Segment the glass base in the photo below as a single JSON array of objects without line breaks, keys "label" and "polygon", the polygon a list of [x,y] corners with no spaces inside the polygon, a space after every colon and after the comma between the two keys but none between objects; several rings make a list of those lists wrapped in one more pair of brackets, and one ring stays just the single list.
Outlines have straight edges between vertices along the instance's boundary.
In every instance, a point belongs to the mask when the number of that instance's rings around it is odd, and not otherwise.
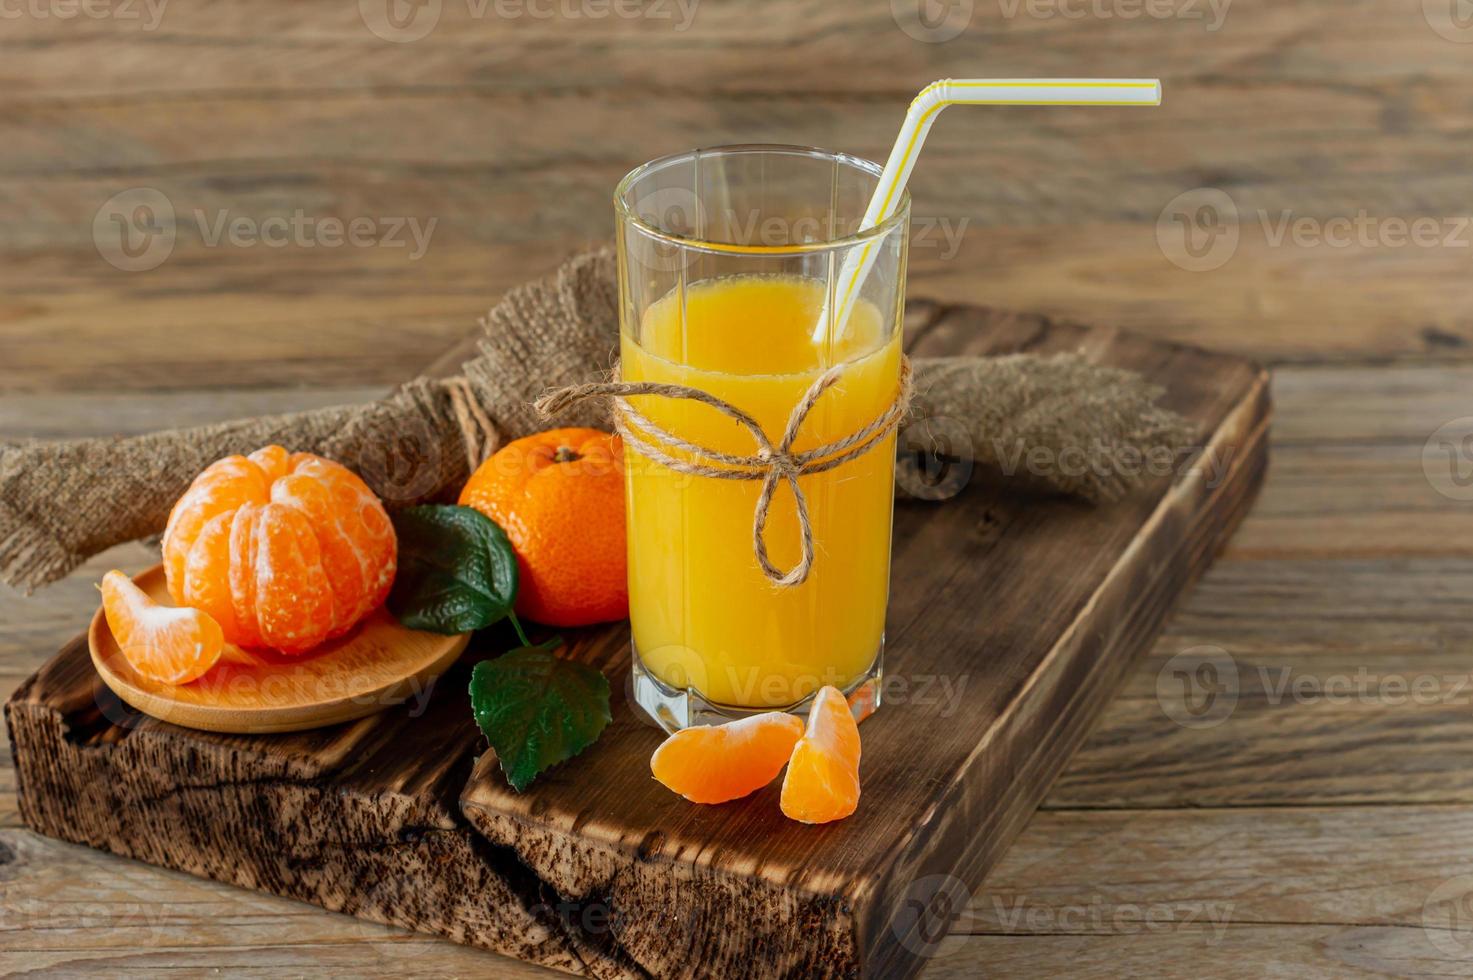
[{"label": "glass base", "polygon": [[[717,725],[772,711],[782,711],[806,717],[814,694],[787,705],[755,707],[725,705],[708,699],[693,688],[678,689],[664,682],[644,666],[637,647],[631,638],[632,666],[628,678],[626,693],[628,701],[639,709],[645,721],[670,733],[696,725]],[[880,647],[867,671],[843,690],[856,721],[861,721],[880,706],[883,683],[883,655],[884,641],[882,635]]]}]

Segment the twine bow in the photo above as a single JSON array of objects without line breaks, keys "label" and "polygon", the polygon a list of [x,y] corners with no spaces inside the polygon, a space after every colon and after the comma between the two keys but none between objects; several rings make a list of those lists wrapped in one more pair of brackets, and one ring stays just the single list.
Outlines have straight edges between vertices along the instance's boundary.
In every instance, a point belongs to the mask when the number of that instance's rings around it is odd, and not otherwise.
[{"label": "twine bow", "polygon": [[[886,411],[862,428],[842,438],[798,454],[791,449],[807,417],[823,393],[839,380],[847,366],[838,364],[819,375],[792,410],[781,439],[776,445],[748,413],[707,391],[682,385],[650,382],[624,382],[616,380],[571,386],[549,392],[534,403],[537,411],[547,418],[575,403],[593,397],[611,397],[615,408],[613,415],[615,429],[627,444],[644,456],[677,472],[719,479],[762,481],[754,513],[752,549],[765,576],[782,588],[804,583],[814,562],[813,529],[799,477],[831,470],[872,450],[899,425],[908,408],[912,391],[910,360],[902,355],[899,392]],[[746,428],[756,444],[756,452],[746,456],[725,453],[688,441],[654,424],[627,401],[628,396],[648,395],[697,401],[718,410]],[[780,480],[786,482],[794,496],[801,537],[801,557],[797,564],[785,572],[774,565],[769,556],[764,535],[770,507]],[[689,459],[673,455],[671,450],[688,454]]]}]

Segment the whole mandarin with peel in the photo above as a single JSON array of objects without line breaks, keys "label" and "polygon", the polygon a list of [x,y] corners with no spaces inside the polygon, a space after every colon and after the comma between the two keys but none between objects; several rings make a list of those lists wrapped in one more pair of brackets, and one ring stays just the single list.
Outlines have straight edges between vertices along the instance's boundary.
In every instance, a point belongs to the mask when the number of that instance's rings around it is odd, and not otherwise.
[{"label": "whole mandarin with peel", "polygon": [[464,486],[458,502],[482,512],[503,528],[517,552],[520,582],[515,611],[528,618],[551,626],[570,627],[625,618],[628,614],[624,486],[621,440],[615,435],[589,428],[559,428],[509,442],[479,466]]},{"label": "whole mandarin with peel", "polygon": [[350,630],[386,599],[396,573],[397,545],[393,527],[380,500],[356,474],[339,464],[309,453],[291,453],[279,446],[269,446],[245,456],[227,456],[204,469],[173,507],[163,538],[163,555],[169,592],[177,604],[198,609],[218,623],[226,640],[243,647],[271,648],[289,654],[302,653]]}]

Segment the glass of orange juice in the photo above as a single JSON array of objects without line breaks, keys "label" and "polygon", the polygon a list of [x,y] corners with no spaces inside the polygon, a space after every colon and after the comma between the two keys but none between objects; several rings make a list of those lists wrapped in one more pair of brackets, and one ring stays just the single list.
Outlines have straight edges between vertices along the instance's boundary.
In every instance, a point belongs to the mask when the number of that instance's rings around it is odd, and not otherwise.
[{"label": "glass of orange juice", "polygon": [[[882,171],[878,164],[843,154],[792,146],[743,145],[693,151],[656,160],[631,172],[616,189],[622,381],[680,384],[715,395],[751,416],[776,446],[794,408],[822,372],[842,363],[840,379],[819,397],[791,448],[796,454],[859,432],[886,412],[899,393],[909,201],[876,227],[862,228],[862,217]],[[763,572],[752,541],[761,480],[720,478],[671,468],[625,444],[634,700],[669,731],[770,710],[802,710],[820,686],[844,689],[858,710],[879,703],[893,512],[894,433],[866,453],[828,470],[799,476],[813,535],[813,561],[802,583],[784,586]],[[662,432],[719,453],[750,457],[757,449],[750,431],[707,404],[650,394],[629,396],[629,404]],[[799,514],[792,490],[781,480],[769,508],[764,538],[771,565],[786,572],[802,558]],[[861,249],[874,264],[846,297],[840,279],[851,278]]]}]

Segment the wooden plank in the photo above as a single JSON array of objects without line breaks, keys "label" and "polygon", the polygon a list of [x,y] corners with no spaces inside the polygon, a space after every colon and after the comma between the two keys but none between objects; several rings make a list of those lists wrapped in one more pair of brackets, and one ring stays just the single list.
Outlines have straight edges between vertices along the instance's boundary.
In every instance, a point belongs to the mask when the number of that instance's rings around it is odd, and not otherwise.
[{"label": "wooden plank", "polygon": [[[1473,782],[1461,750],[1473,733],[1469,712],[1471,675],[1453,668],[1424,675],[1429,691],[1424,695],[1398,690],[1394,695],[1358,694],[1354,667],[1328,673],[1338,681],[1331,691],[1278,700],[1240,699],[1228,717],[1203,729],[1180,723],[1185,714],[1155,701],[1120,701],[1112,704],[1097,728],[1056,784],[1045,806],[1073,808],[1162,808],[1237,805],[1325,805],[1405,801],[1429,803],[1473,801]],[[1286,676],[1312,683],[1323,678],[1319,671],[1289,669]]]},{"label": "wooden plank", "polygon": [[364,977],[467,976],[493,969],[499,977],[551,977],[543,968],[505,958],[491,959],[483,952],[349,916],[326,914],[318,907],[120,859],[99,851],[46,838],[27,831],[0,831],[0,855],[6,886],[0,894],[0,971],[44,970],[56,973],[104,972],[114,976],[156,976],[163,971],[226,971],[231,975],[280,977],[336,968]]},{"label": "wooden plank", "polygon": [[[905,641],[963,651],[979,601],[1002,608],[1021,600],[1024,565],[1055,569],[1051,592],[1066,597],[1052,639],[1033,644],[998,618],[994,647],[1010,653],[977,689],[981,718],[1067,718],[1060,728],[997,727],[980,771],[958,736],[944,740],[943,781],[919,778],[901,732],[937,711],[914,700],[882,710],[867,745],[868,798],[897,801],[830,830],[814,859],[783,884],[801,897],[772,908],[772,935],[820,941],[810,965],[841,974],[856,968],[861,950],[876,969],[912,972],[921,962],[883,937],[906,881],[936,862],[960,857],[966,873],[979,876],[1025,819],[1125,669],[1128,655],[1149,640],[1174,595],[1200,570],[1245,506],[1261,465],[1264,379],[1241,362],[1104,332],[978,313],[965,345],[973,351],[1084,349],[1109,362],[1138,368],[1170,382],[1169,400],[1218,438],[1244,447],[1232,480],[1209,491],[1195,475],[1141,493],[1112,508],[1094,509],[1063,501],[1024,501],[978,484],[944,509],[913,503],[899,515],[892,625],[903,675]],[[463,809],[485,833],[479,836],[455,813],[477,743],[459,678],[442,683],[423,718],[396,711],[356,725],[265,740],[191,733],[123,713],[95,689],[75,644],[18,689],[7,710],[22,782],[21,810],[30,826],[128,855],[503,951],[572,972],[636,976],[689,927],[667,923],[661,947],[564,917],[558,903],[596,912],[599,896],[569,880],[569,868],[550,869],[551,855],[501,835],[484,820],[484,779],[473,781]],[[682,839],[680,827],[723,820],[647,789],[648,804],[679,812],[645,843],[651,867]],[[619,709],[615,727],[578,764],[585,773],[607,771],[598,758],[638,743],[641,767],[656,736]],[[847,838],[885,842],[864,873],[874,893],[848,894],[834,845]],[[785,826],[760,796],[733,818],[771,849],[798,840],[803,828]],[[600,791],[569,766],[550,775],[523,801],[542,800],[537,818],[562,820],[571,784]],[[980,825],[965,799],[978,775],[1019,785]],[[610,663],[625,644],[619,630],[582,637],[578,647]],[[939,805],[924,834],[917,830],[928,792]],[[1026,690],[1031,708],[1016,715],[1004,707]],[[597,819],[579,819],[583,839],[600,834]],[[1138,525],[1150,529],[1140,545],[1126,548]],[[1086,561],[1078,560],[1081,539],[1095,545]],[[786,954],[776,945],[758,954],[778,961]],[[183,848],[172,828],[186,830],[192,842]],[[975,580],[978,562],[996,574]],[[506,644],[496,635],[483,650]]]},{"label": "wooden plank", "polygon": [[[1038,813],[957,917],[949,937],[934,950],[926,977],[1075,975],[1067,958],[1102,956],[1117,977],[1124,959],[1174,952],[1182,957],[1141,973],[1195,977],[1208,961],[1216,974],[1234,965],[1250,977],[1293,964],[1304,975],[1348,976],[1346,957],[1359,947],[1357,964],[1395,974],[1448,971],[1459,946],[1473,942],[1473,932],[1435,938],[1459,944],[1440,948],[1424,928],[1424,907],[1444,883],[1470,873],[1473,808],[1465,806],[1373,807]],[[0,896],[5,943],[0,966],[81,970],[90,963],[116,975],[154,975],[162,968],[305,971],[327,964],[368,977],[399,975],[411,968],[422,975],[465,975],[494,969],[498,976],[544,976],[542,969],[344,916],[329,916],[310,906],[138,864],[20,831],[0,832],[0,854],[7,855],[8,887]],[[1347,864],[1343,855],[1369,840],[1379,841],[1381,860]],[[1441,926],[1435,910],[1427,925]]]},{"label": "wooden plank", "polygon": [[[328,97],[343,90],[456,88],[514,93],[574,87],[562,65],[577,64],[581,88],[621,86],[663,92],[844,93],[857,100],[873,93],[904,97],[917,77],[967,76],[987,53],[1014,64],[1026,56],[1040,75],[1064,75],[1099,62],[1101,75],[1148,60],[1165,76],[1207,82],[1224,77],[1278,85],[1281,94],[1342,76],[1356,62],[1376,65],[1362,87],[1391,98],[1395,80],[1467,75],[1456,45],[1438,41],[1413,6],[1392,4],[1368,9],[1348,22],[1325,4],[1235,0],[1220,19],[1208,8],[1179,8],[1180,17],[1064,16],[1061,8],[976,6],[956,38],[928,45],[904,33],[886,5],[842,7],[810,0],[759,1],[748,5],[643,5],[642,16],[530,16],[531,5],[478,6],[445,3],[430,34],[411,43],[386,43],[368,32],[357,7],[312,7],[271,0],[246,13],[221,0],[205,0],[167,10],[150,31],[146,21],[17,17],[8,33],[3,79],[24,102],[143,99],[176,101],[203,93],[243,95],[309,91]],[[68,41],[96,63],[96,77],[79,77],[45,54]],[[1306,33],[1318,38],[1314,49],[1295,42]]]},{"label": "wooden plank", "polygon": [[[1038,812],[971,901],[955,930],[964,934],[1033,935],[1123,931],[1130,922],[1142,925],[1150,908],[1198,911],[1194,923],[1177,914],[1173,925],[1210,931],[1221,922],[1234,931],[1246,926],[1275,924],[1422,927],[1426,901],[1450,880],[1473,873],[1473,852],[1466,847],[1473,832],[1473,806],[1404,806],[1259,808]],[[1378,860],[1348,863],[1344,856],[1369,840],[1377,841]],[[1067,917],[1030,914],[1032,910],[1091,909],[1103,914],[1069,922]],[[1122,915],[1122,929],[1113,928],[1117,912]]]},{"label": "wooden plank", "polygon": [[942,959],[926,975],[929,980],[968,980],[979,975],[1026,980],[1040,976],[1067,976],[1084,980],[1114,980],[1122,976],[1147,976],[1183,980],[1194,980],[1210,970],[1210,976],[1224,980],[1260,980],[1264,977],[1288,976],[1327,980],[1397,976],[1461,977],[1473,975],[1473,966],[1458,945],[1451,954],[1432,944],[1423,930],[1400,927],[1290,925],[1230,930],[1221,942],[1211,927],[1191,931],[1147,932],[1036,937],[967,937],[963,944],[964,954]]},{"label": "wooden plank", "polygon": [[[393,385],[424,365],[427,356],[461,337],[506,289],[535,277],[585,246],[607,243],[611,220],[602,200],[591,208],[587,232],[530,242],[454,244],[447,235],[417,264],[381,249],[272,251],[215,248],[144,273],[125,274],[104,263],[92,246],[11,255],[0,273],[1,390],[34,392],[67,388],[143,390],[270,385]],[[973,219],[955,257],[917,248],[912,253],[910,289],[954,301],[984,301],[1006,308],[1046,310],[1059,318],[1107,323],[1178,342],[1205,344],[1279,362],[1397,357],[1441,362],[1469,357],[1471,312],[1444,285],[1464,272],[1453,250],[1400,263],[1378,254],[1243,247],[1239,258],[1211,274],[1192,274],[1165,263],[1150,226],[1120,225],[1023,230],[995,228]],[[1353,278],[1366,292],[1282,284],[1341,279]],[[1277,311],[1271,316],[1242,300],[1246,295]]]}]

